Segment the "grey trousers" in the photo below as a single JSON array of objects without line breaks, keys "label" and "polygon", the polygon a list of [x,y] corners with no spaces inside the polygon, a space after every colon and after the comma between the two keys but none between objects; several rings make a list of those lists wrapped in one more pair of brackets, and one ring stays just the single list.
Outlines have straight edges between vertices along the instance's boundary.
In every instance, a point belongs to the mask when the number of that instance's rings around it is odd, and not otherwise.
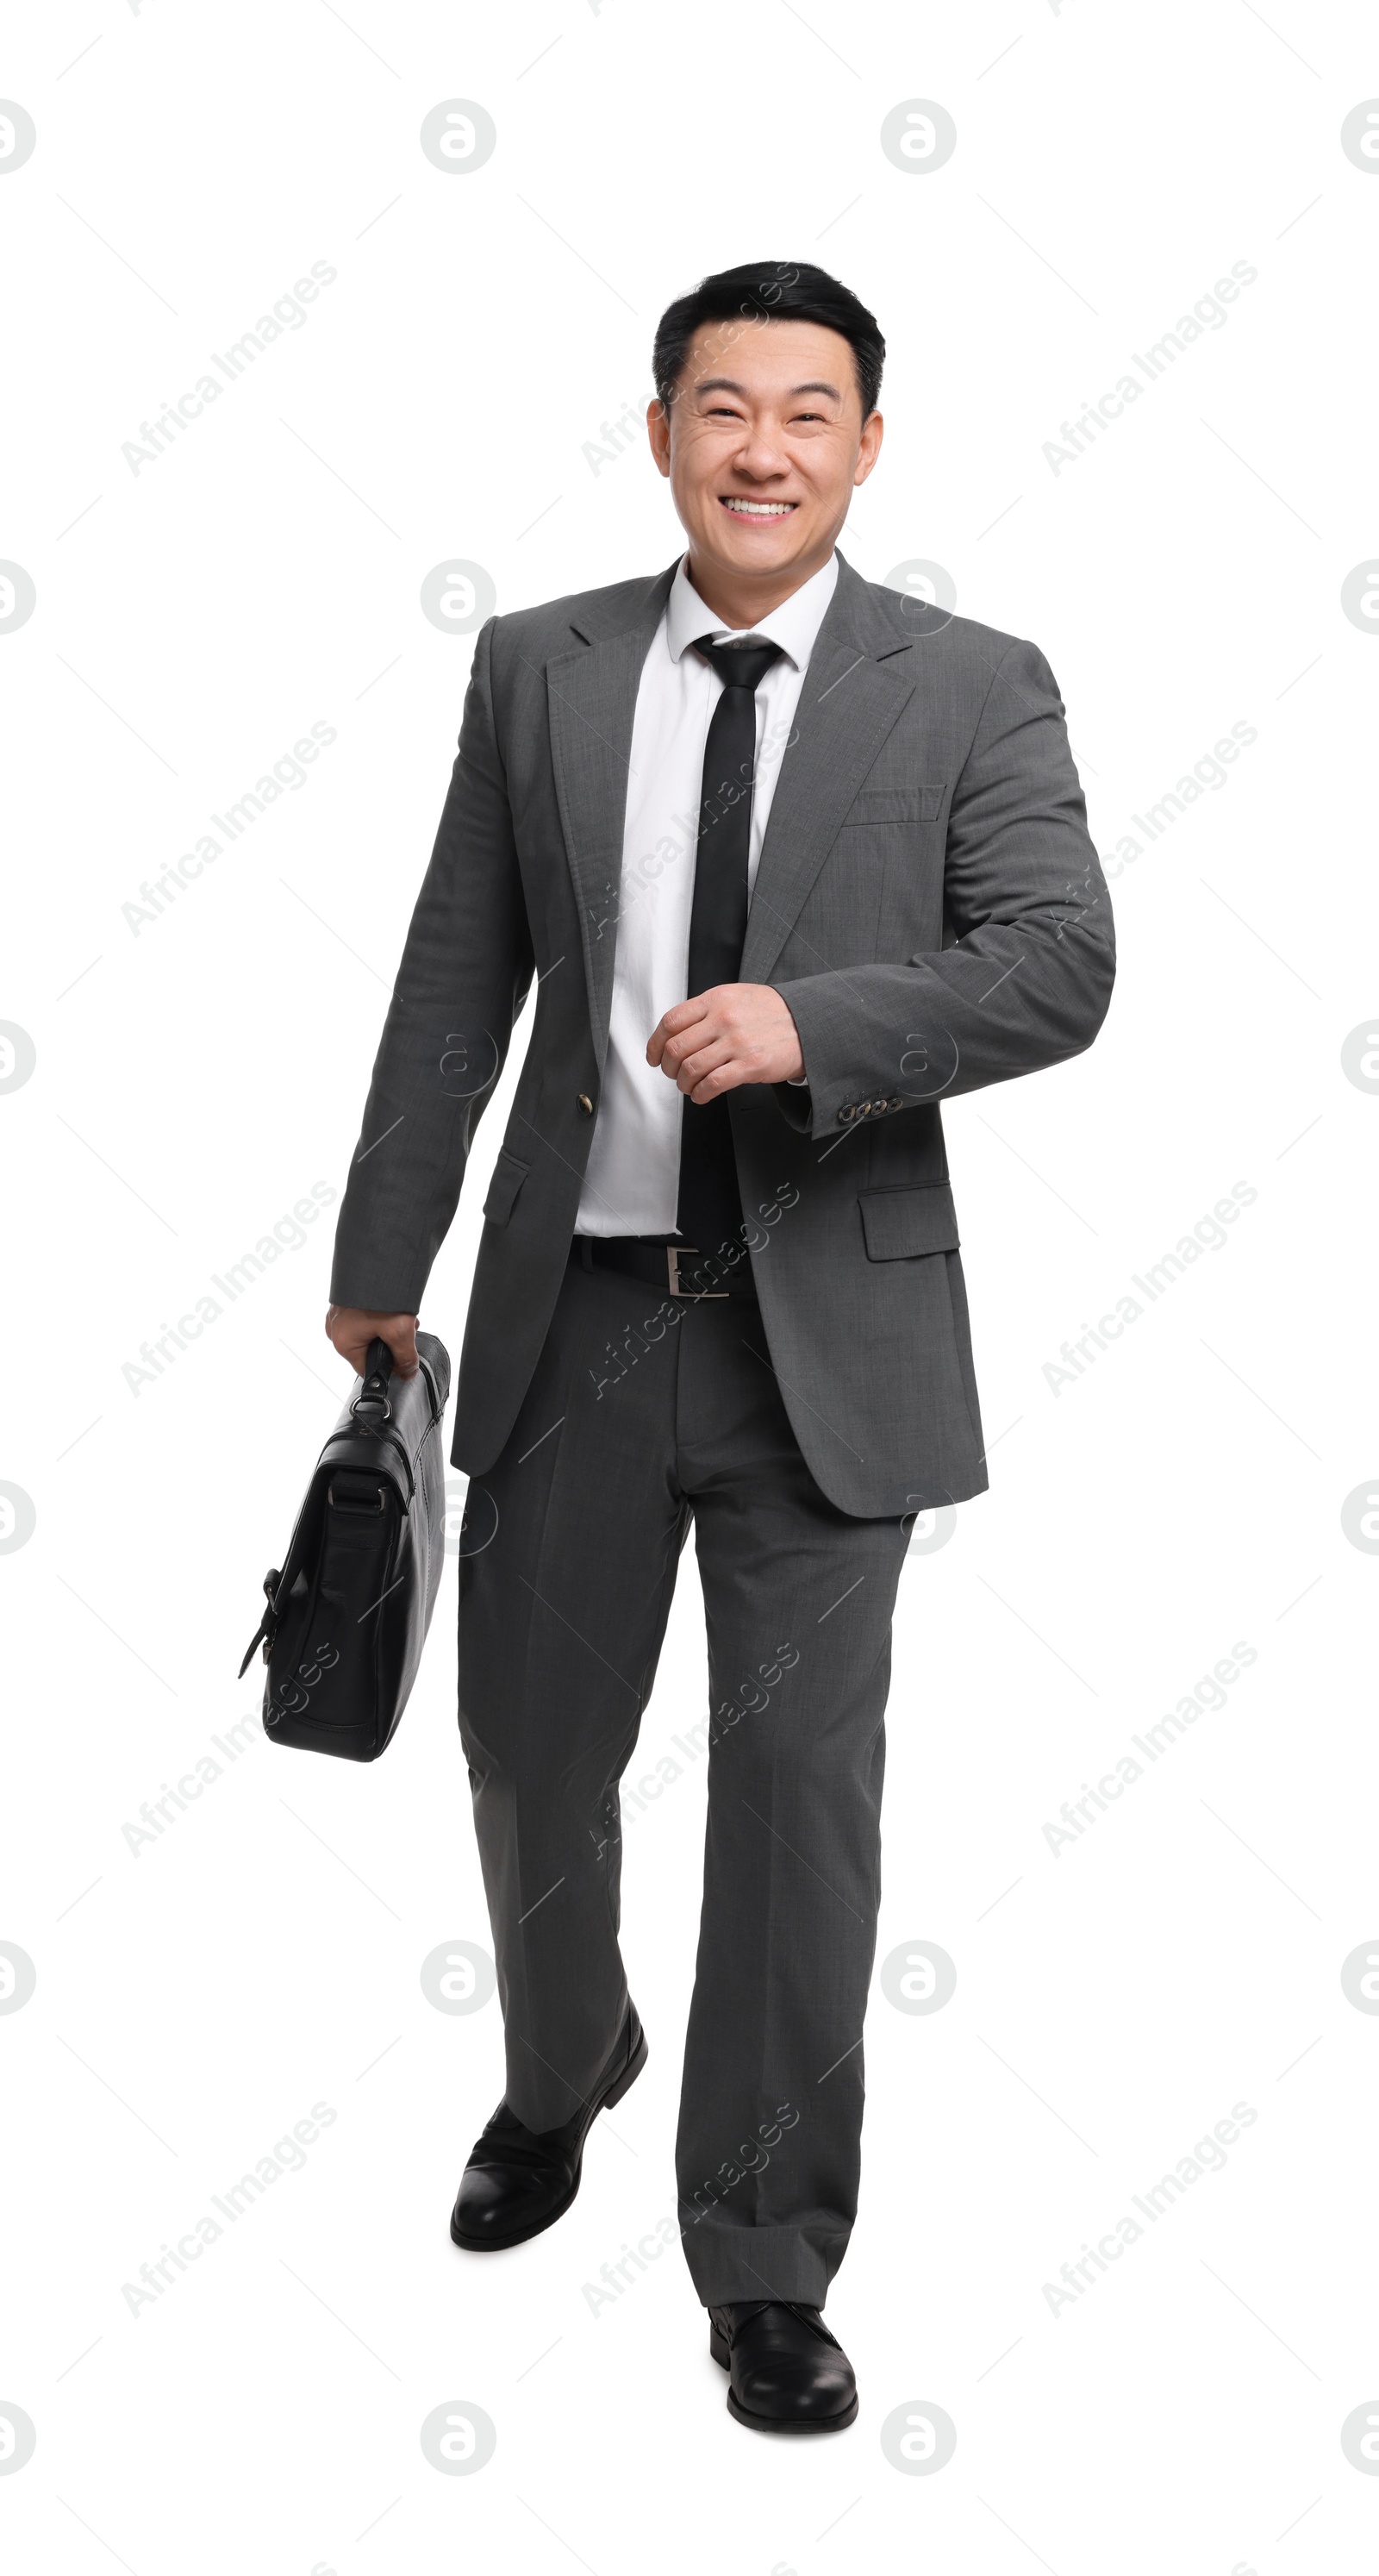
[{"label": "grey trousers", "polygon": [[607,1272],[570,1269],[518,1423],[495,1467],[471,1484],[460,1555],[459,1714],[496,1955],[510,2107],[538,2133],[571,2119],[609,2059],[628,2003],[620,1946],[619,1779],[631,1757],[655,1673],[686,1531],[692,1518],[708,1631],[710,1709],[676,1710],[681,1731],[698,1718],[709,1748],[704,1896],[676,2146],[681,2242],[704,2304],[770,2296],[822,2304],[856,2216],[863,2095],[862,2033],[879,1901],[879,1825],[892,1614],[908,1529],[899,1519],[853,1519],[828,1502],[804,1464],[775,1381],[754,1299],[688,1304]]}]

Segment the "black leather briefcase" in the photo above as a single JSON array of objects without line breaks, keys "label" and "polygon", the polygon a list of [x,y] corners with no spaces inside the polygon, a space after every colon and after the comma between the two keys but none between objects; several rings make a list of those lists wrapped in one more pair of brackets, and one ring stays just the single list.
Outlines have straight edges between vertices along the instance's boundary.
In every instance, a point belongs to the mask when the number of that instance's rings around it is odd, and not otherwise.
[{"label": "black leather briefcase", "polygon": [[323,1450],[305,1495],[282,1570],[270,1569],[263,1582],[268,1607],[240,1668],[241,1677],[260,1641],[267,1669],[262,1721],[270,1741],[362,1761],[377,1759],[393,1736],[416,1676],[444,1564],[445,1501],[441,1423],[450,1385],[450,1357],[437,1337],[418,1332],[419,1372],[406,1382],[394,1376],[387,1344],[374,1339],[367,1355],[368,1366]]}]

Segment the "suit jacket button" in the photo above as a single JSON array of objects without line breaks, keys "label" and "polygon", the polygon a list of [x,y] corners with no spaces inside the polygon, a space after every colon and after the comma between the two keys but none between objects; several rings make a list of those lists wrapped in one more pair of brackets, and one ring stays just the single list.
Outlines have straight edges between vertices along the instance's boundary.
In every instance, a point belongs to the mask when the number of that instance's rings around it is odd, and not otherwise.
[{"label": "suit jacket button", "polygon": [[891,1098],[886,1105],[890,1111],[897,1111],[901,1109],[903,1105],[902,1097],[898,1095]]},{"label": "suit jacket button", "polygon": [[844,1104],[837,1113],[838,1123],[846,1124],[851,1122],[857,1114],[856,1108],[850,1104]]},{"label": "suit jacket button", "polygon": [[588,1094],[581,1092],[578,1096],[578,1107],[584,1114],[592,1116],[594,1112],[594,1103]]}]

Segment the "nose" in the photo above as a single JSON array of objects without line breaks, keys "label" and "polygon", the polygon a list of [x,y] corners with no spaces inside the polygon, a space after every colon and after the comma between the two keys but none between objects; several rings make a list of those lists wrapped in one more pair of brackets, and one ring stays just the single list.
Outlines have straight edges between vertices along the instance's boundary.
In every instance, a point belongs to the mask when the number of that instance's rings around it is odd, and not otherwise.
[{"label": "nose", "polygon": [[774,439],[769,426],[753,424],[732,456],[732,468],[750,482],[758,483],[781,478],[789,469],[789,462]]}]

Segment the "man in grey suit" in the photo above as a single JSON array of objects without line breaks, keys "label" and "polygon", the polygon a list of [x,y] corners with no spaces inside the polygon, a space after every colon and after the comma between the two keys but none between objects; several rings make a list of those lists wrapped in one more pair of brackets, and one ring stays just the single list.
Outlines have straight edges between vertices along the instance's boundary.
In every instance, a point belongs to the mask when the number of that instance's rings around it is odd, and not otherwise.
[{"label": "man in grey suit", "polygon": [[861,2038],[879,1906],[879,1825],[892,1608],[914,1513],[975,1495],[988,1483],[940,1101],[1077,1055],[1097,1034],[1114,981],[1113,925],[1052,673],[1036,646],[862,580],[835,550],[851,497],[880,451],[881,333],[854,295],[815,267],[749,266],[706,280],[661,319],[648,434],[689,543],[667,571],[489,620],[478,636],[453,777],[387,1018],[337,1233],[328,1334],[357,1368],[374,1333],[409,1373],[421,1298],[518,1015],[535,988],[532,1032],[487,1198],[458,1382],[453,1461],[470,1475],[460,1570],[460,1716],[506,2027],[506,2094],[465,2166],[450,2232],[473,2252],[524,2242],[569,2207],[591,2121],[636,2079],[647,2049],[619,1956],[619,1779],[634,1750],[691,1521],[706,1609],[710,1694],[706,1880],[676,2151],[681,2240],[737,2421],[765,2431],[832,2431],[857,2414],[853,2370],[820,2314],[856,2214],[863,2093]]}]

